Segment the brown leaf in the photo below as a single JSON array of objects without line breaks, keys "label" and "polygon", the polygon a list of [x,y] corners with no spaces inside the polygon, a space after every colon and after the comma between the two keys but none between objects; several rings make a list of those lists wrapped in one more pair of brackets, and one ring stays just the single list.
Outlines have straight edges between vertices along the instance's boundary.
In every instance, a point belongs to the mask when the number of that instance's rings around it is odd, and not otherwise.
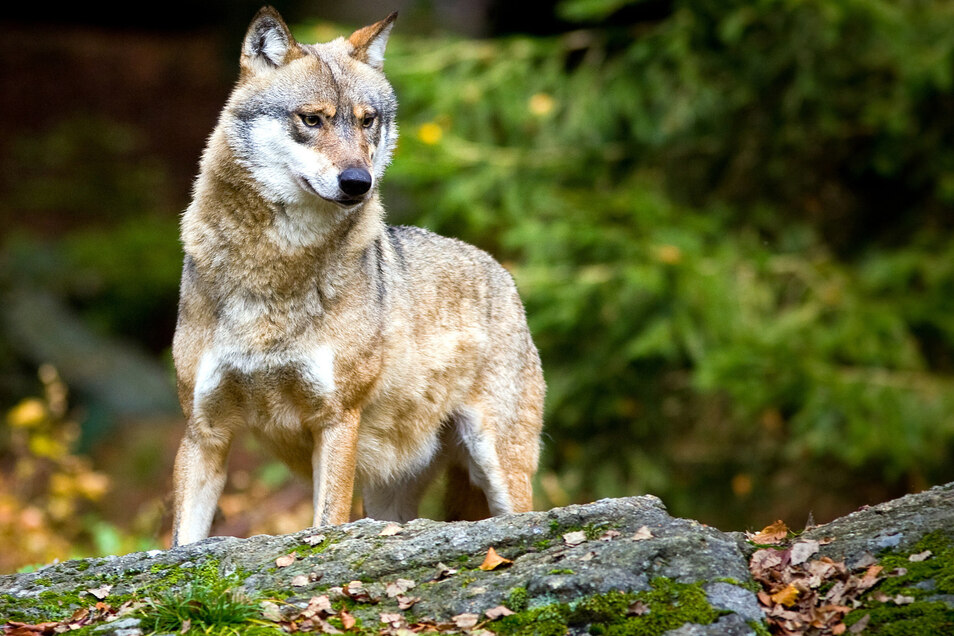
[{"label": "brown leaf", "polygon": [[356,602],[363,603],[377,603],[376,599],[372,598],[369,591],[363,587],[363,582],[356,580],[348,583],[343,586],[342,591],[344,595]]},{"label": "brown leaf", "polygon": [[819,545],[818,541],[808,540],[806,541],[800,541],[794,544],[791,549],[791,559],[790,564],[794,566],[805,562],[819,550]]},{"label": "brown leaf", "polygon": [[562,535],[562,537],[566,545],[570,546],[574,546],[582,544],[586,541],[586,536],[585,531],[581,530],[567,533]]},{"label": "brown leaf", "polygon": [[750,561],[749,568],[754,578],[758,580],[764,580],[767,576],[767,571],[780,566],[782,562],[781,551],[770,548],[756,550],[751,556]]},{"label": "brown leaf", "polygon": [[339,614],[339,617],[345,630],[349,630],[355,625],[356,621],[355,617],[350,614],[345,610],[343,608]]},{"label": "brown leaf", "polygon": [[380,621],[387,624],[393,628],[400,628],[405,626],[406,622],[404,616],[398,613],[380,613]]},{"label": "brown leaf", "polygon": [[109,596],[109,594],[113,586],[111,585],[105,584],[98,588],[90,589],[86,590],[87,593],[95,597],[96,599],[101,600]]},{"label": "brown leaf", "polygon": [[84,620],[88,617],[90,613],[88,608],[78,608],[74,613],[69,620],[70,623],[77,623]]},{"label": "brown leaf", "polygon": [[487,571],[492,571],[504,565],[511,564],[513,561],[500,556],[493,547],[489,547],[483,563],[478,566],[480,570]]},{"label": "brown leaf", "polygon": [[931,557],[933,553],[931,550],[926,550],[916,554],[911,554],[908,558],[909,561],[914,562],[921,562]]},{"label": "brown leaf", "polygon": [[417,585],[413,580],[400,578],[393,582],[387,584],[386,593],[389,598],[393,598],[403,594]]},{"label": "brown leaf", "polygon": [[650,611],[649,607],[643,601],[639,600],[634,600],[628,607],[626,613],[629,616],[642,616]]},{"label": "brown leaf", "polygon": [[439,581],[447,578],[457,573],[459,571],[451,568],[441,562],[438,562],[435,574],[434,575],[431,580],[434,581]]},{"label": "brown leaf", "polygon": [[400,610],[405,610],[410,609],[413,605],[422,599],[419,597],[412,597],[405,595],[400,595],[395,598],[398,602],[398,606]]},{"label": "brown leaf", "polygon": [[451,617],[451,619],[459,629],[470,629],[476,626],[479,619],[479,615],[470,613],[464,613]]},{"label": "brown leaf", "polygon": [[187,618],[188,619],[183,620],[181,627],[179,631],[180,634],[186,634],[191,628],[191,619]]},{"label": "brown leaf", "polygon": [[746,533],[747,538],[754,543],[759,544],[778,544],[788,536],[789,529],[783,521],[779,520],[774,523],[767,526],[758,533],[754,534]]},{"label": "brown leaf", "polygon": [[326,539],[326,535],[322,534],[316,534],[304,538],[302,541],[311,546],[315,546],[321,543]]},{"label": "brown leaf", "polygon": [[292,578],[291,583],[292,587],[300,587],[307,586],[311,582],[309,576],[305,574],[300,574]]},{"label": "brown leaf", "polygon": [[497,606],[486,610],[484,613],[490,621],[495,620],[502,617],[513,615],[515,613],[512,610],[502,605]]},{"label": "brown leaf", "polygon": [[631,540],[638,541],[650,539],[654,536],[647,526],[643,524],[636,532],[631,538]]},{"label": "brown leaf", "polygon": [[840,622],[836,624],[831,628],[831,633],[835,636],[840,636],[846,632],[847,626],[843,623]]},{"label": "brown leaf", "polygon": [[297,558],[296,552],[292,552],[292,553],[279,557],[275,561],[276,567],[281,568],[286,567],[294,563]]},{"label": "brown leaf", "polygon": [[396,523],[388,523],[385,527],[379,534],[379,536],[391,536],[395,535],[399,533],[403,530],[402,526]]},{"label": "brown leaf", "polygon": [[610,529],[603,533],[599,538],[600,541],[610,541],[620,536],[621,534],[618,530]]},{"label": "brown leaf", "polygon": [[327,595],[313,596],[304,610],[298,615],[305,618],[311,618],[316,616],[323,617],[335,614]]}]

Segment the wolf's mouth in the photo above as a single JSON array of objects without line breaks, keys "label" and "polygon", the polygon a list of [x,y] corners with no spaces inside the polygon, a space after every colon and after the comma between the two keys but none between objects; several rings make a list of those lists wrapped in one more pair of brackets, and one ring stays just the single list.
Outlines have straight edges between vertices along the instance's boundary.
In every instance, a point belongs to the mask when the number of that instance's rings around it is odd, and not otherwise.
[{"label": "wolf's mouth", "polygon": [[302,189],[313,195],[346,208],[353,207],[364,202],[365,197],[361,196],[357,197],[348,197],[332,198],[324,196],[318,192],[316,188],[310,182],[307,177],[300,175],[295,175],[297,181]]}]

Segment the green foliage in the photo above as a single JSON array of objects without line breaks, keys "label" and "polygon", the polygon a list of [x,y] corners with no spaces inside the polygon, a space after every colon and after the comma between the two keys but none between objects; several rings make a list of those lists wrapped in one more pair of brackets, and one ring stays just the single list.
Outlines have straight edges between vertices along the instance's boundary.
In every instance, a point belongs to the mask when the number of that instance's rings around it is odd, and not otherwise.
[{"label": "green foliage", "polygon": [[[936,229],[949,226],[954,178],[952,63],[954,59],[954,12],[947,3],[874,0],[730,2],[672,1],[668,17],[647,24],[618,22],[552,39],[517,37],[492,41],[396,40],[386,67],[401,100],[402,141],[388,177],[392,218],[418,223],[481,245],[502,259],[519,282],[549,385],[546,422],[551,441],[546,462],[573,500],[653,491],[680,512],[699,514],[702,500],[716,501],[711,517],[726,522],[730,478],[741,476],[735,494],[759,506],[780,474],[826,474],[827,480],[877,479],[891,484],[951,479],[949,456],[954,444],[954,322],[954,240]],[[578,1],[561,4],[563,18],[598,21],[640,3]]]}]

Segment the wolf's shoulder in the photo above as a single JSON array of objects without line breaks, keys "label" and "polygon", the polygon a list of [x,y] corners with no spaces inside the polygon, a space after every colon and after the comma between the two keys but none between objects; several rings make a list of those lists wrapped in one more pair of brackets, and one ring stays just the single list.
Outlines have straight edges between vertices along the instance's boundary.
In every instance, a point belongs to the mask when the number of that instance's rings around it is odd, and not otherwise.
[{"label": "wolf's shoulder", "polygon": [[421,227],[403,226],[388,226],[387,231],[388,239],[400,259],[437,261],[464,267],[472,266],[484,269],[488,268],[504,270],[502,266],[487,252],[471,244],[458,239],[441,235]]}]

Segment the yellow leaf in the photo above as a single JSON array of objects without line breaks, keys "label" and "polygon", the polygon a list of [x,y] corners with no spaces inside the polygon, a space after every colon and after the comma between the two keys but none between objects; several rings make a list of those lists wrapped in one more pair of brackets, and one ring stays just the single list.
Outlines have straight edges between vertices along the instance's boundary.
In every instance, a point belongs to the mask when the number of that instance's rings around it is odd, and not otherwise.
[{"label": "yellow leaf", "polygon": [[787,607],[792,607],[796,602],[799,595],[799,591],[794,584],[790,584],[780,591],[771,595],[771,599],[774,603],[783,605]]},{"label": "yellow leaf", "polygon": [[762,529],[760,532],[753,535],[749,534],[748,537],[753,543],[760,544],[778,544],[787,537],[789,530],[783,521],[779,520]]},{"label": "yellow leaf", "polygon": [[501,566],[512,563],[513,561],[500,556],[493,547],[489,547],[485,558],[483,562],[478,568],[485,571],[490,571],[496,569]]},{"label": "yellow leaf", "polygon": [[24,400],[8,412],[7,417],[7,422],[11,427],[20,428],[33,428],[43,423],[47,417],[47,412],[46,407],[41,400],[34,398],[29,398]]}]

